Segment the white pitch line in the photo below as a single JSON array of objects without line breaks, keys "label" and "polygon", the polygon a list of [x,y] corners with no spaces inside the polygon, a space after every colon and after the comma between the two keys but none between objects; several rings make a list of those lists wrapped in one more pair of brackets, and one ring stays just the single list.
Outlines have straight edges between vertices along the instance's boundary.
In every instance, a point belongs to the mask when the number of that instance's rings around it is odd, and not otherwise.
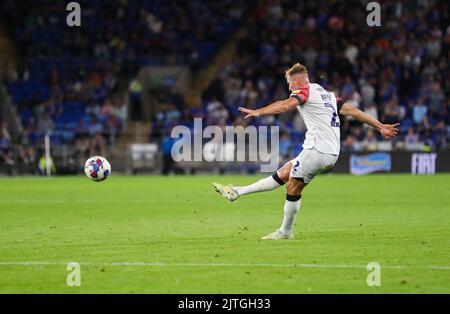
[{"label": "white pitch line", "polygon": [[[338,269],[343,268],[366,269],[367,266],[361,265],[333,264],[282,264],[260,263],[182,263],[172,263],[150,262],[114,262],[110,263],[100,262],[79,262],[80,265],[94,266],[133,267],[251,267],[284,268],[331,268]],[[12,266],[16,265],[31,266],[53,266],[66,265],[70,262],[35,261],[25,261],[9,262],[5,261],[0,263],[0,266]],[[443,266],[429,265],[425,266],[387,265],[381,265],[381,269],[417,269],[440,270],[450,270],[450,266]]]}]

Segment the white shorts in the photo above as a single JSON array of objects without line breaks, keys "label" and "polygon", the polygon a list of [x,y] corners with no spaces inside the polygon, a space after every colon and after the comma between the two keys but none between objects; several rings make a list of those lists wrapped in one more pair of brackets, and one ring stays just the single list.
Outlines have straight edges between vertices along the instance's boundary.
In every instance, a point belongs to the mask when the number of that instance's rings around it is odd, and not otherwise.
[{"label": "white shorts", "polygon": [[295,178],[299,178],[303,179],[304,183],[309,183],[316,175],[326,171],[332,168],[338,159],[338,155],[328,154],[319,152],[314,148],[310,149],[304,149],[297,157],[290,161],[292,164],[292,168],[290,174],[291,177]]}]

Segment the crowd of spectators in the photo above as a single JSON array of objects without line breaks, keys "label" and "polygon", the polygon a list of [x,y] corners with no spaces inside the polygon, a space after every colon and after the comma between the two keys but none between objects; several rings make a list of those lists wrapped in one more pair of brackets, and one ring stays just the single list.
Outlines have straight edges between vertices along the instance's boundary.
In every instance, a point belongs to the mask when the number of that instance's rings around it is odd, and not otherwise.
[{"label": "crowd of spectators", "polygon": [[[381,27],[369,27],[366,22],[366,1],[316,1],[268,0],[259,2],[247,19],[246,32],[238,42],[238,55],[222,71],[219,77],[204,94],[205,110],[212,116],[232,122],[241,121],[237,110],[238,106],[257,108],[290,96],[284,77],[284,71],[297,61],[307,66],[311,80],[334,92],[340,97],[384,123],[401,123],[399,136],[395,139],[393,148],[401,149],[411,147],[419,150],[422,143],[429,148],[442,148],[450,146],[450,34],[449,3],[444,1],[382,1]],[[377,150],[377,142],[382,140],[380,134],[352,119],[342,119],[341,135],[343,151]],[[307,129],[298,114],[290,112],[279,116],[254,119],[250,123],[279,125],[283,134],[284,147],[297,151]],[[291,145],[285,145],[291,138]]]},{"label": "crowd of spectators", "polygon": [[[31,70],[25,69],[23,73],[12,72],[6,81],[12,100],[15,104],[21,116],[22,133],[16,143],[18,147],[18,161],[28,164],[33,164],[40,155],[44,136],[49,134],[52,145],[56,146],[65,144],[75,147],[75,153],[80,159],[84,159],[93,154],[105,154],[114,144],[117,137],[123,129],[127,116],[127,105],[124,91],[120,92],[117,87],[117,73],[114,66],[104,67],[98,66],[87,72],[82,68],[73,74],[72,78],[63,79],[60,74],[60,70],[56,67],[51,70],[46,80],[42,81],[38,74],[30,74]],[[87,145],[88,149],[82,149],[83,145]],[[81,150],[83,154],[78,154]]]},{"label": "crowd of spectators", "polygon": [[245,11],[249,4],[242,3],[237,6],[233,0],[213,1],[192,0],[188,1],[166,0],[112,0],[107,2],[99,0],[79,0],[81,11],[81,27],[68,27],[66,23],[67,12],[66,4],[49,0],[29,0],[25,6],[21,1],[7,0],[2,2],[2,11],[5,12],[4,21],[10,25],[15,26],[14,33],[18,44],[25,55],[43,59],[53,59],[58,58],[80,63],[84,60],[118,60],[126,65],[122,69],[124,74],[129,70],[132,76],[141,66],[148,64],[164,65],[169,64],[189,64],[193,68],[202,64],[214,53],[218,45],[232,33],[236,26],[237,21],[241,20]]},{"label": "crowd of spectators", "polygon": [[[27,163],[37,159],[36,143],[50,130],[54,144],[71,144],[80,160],[89,154],[104,154],[123,129],[129,113],[132,120],[139,120],[139,110],[133,111],[140,102],[141,84],[133,79],[141,67],[148,64],[169,65],[178,64],[189,65],[194,77],[199,68],[207,64],[222,42],[231,36],[239,25],[242,31],[237,43],[237,53],[203,93],[203,109],[191,110],[177,91],[168,89],[158,95],[161,104],[153,116],[151,140],[164,142],[173,126],[181,123],[191,126],[194,117],[204,118],[204,125],[279,125],[281,129],[281,151],[286,157],[300,151],[306,129],[301,117],[293,112],[244,121],[237,110],[238,106],[257,108],[290,96],[283,72],[293,64],[299,62],[307,66],[311,79],[384,123],[401,122],[400,133],[393,143],[396,150],[412,147],[444,148],[450,146],[450,32],[449,5],[446,1],[428,0],[382,1],[381,27],[369,27],[367,20],[366,0],[334,1],[261,0],[236,3],[232,0],[218,1],[174,1],[112,0],[107,3],[99,0],[79,0],[82,10],[82,28],[69,28],[65,23],[67,12],[64,4],[49,0],[30,0],[26,6],[12,0],[2,2],[2,19],[10,28],[23,60],[20,67],[4,76],[6,85],[22,117],[23,131],[20,141],[19,158]],[[381,139],[380,134],[352,119],[346,118],[341,121],[342,151],[376,150]],[[10,160],[10,140],[3,130],[0,140],[2,159]],[[131,91],[132,112],[127,113],[126,96]]]},{"label": "crowd of spectators", "polygon": [[[69,27],[66,23],[67,14],[66,3],[47,0],[32,0],[23,5],[22,1],[4,0],[2,4],[1,19],[21,55],[19,66],[8,73],[1,73],[5,84],[20,115],[23,129],[18,145],[18,160],[25,163],[33,163],[39,154],[45,134],[49,134],[53,145],[67,144],[74,149],[73,157],[78,163],[89,155],[98,154],[107,155],[122,131],[129,113],[134,120],[139,120],[139,110],[127,113],[128,89],[136,91],[142,88],[134,79],[141,68],[146,65],[188,65],[193,73],[210,59],[218,47],[235,29],[237,21],[241,20],[248,4],[236,6],[232,0],[214,2],[208,1],[170,1],[112,0],[107,2],[98,0],[80,0],[81,14],[81,27]],[[132,92],[130,101],[133,110],[139,102]],[[10,141],[2,137],[2,146],[11,146]],[[6,154],[2,148],[2,156],[11,156],[11,150]]]}]

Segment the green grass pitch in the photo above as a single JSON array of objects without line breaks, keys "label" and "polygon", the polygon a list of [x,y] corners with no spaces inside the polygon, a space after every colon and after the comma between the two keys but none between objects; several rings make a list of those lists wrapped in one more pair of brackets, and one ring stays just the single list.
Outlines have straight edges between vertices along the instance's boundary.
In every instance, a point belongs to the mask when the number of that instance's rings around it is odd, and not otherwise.
[{"label": "green grass pitch", "polygon": [[[0,293],[450,293],[450,175],[422,176],[396,175],[373,175],[369,176],[325,175],[317,177],[304,191],[301,210],[296,222],[294,241],[260,241],[260,237],[278,228],[281,222],[285,193],[284,189],[246,196],[233,203],[226,202],[211,187],[212,182],[247,184],[257,180],[259,176],[127,177],[113,176],[103,183],[94,183],[83,177],[47,178],[0,178]],[[66,286],[67,262],[78,262],[81,266],[81,287]],[[381,287],[369,287],[366,282],[369,271],[365,268],[370,261],[381,264]]]}]

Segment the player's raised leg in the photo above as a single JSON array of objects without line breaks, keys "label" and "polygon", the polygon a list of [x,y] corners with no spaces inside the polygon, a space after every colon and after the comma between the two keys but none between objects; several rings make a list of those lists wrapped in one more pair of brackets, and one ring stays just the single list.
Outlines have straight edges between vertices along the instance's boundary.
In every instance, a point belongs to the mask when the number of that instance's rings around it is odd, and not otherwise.
[{"label": "player's raised leg", "polygon": [[219,193],[230,201],[234,201],[239,197],[243,195],[260,192],[273,190],[283,185],[288,181],[290,172],[292,167],[292,163],[288,162],[276,172],[271,176],[267,177],[247,186],[239,186],[235,187],[227,185],[223,185],[218,183],[212,183],[217,192]]},{"label": "player's raised leg", "polygon": [[276,172],[273,175],[260,180],[250,185],[244,186],[234,187],[240,196],[253,193],[272,190],[284,185],[288,181],[290,172],[292,167],[292,162],[287,162]]}]

